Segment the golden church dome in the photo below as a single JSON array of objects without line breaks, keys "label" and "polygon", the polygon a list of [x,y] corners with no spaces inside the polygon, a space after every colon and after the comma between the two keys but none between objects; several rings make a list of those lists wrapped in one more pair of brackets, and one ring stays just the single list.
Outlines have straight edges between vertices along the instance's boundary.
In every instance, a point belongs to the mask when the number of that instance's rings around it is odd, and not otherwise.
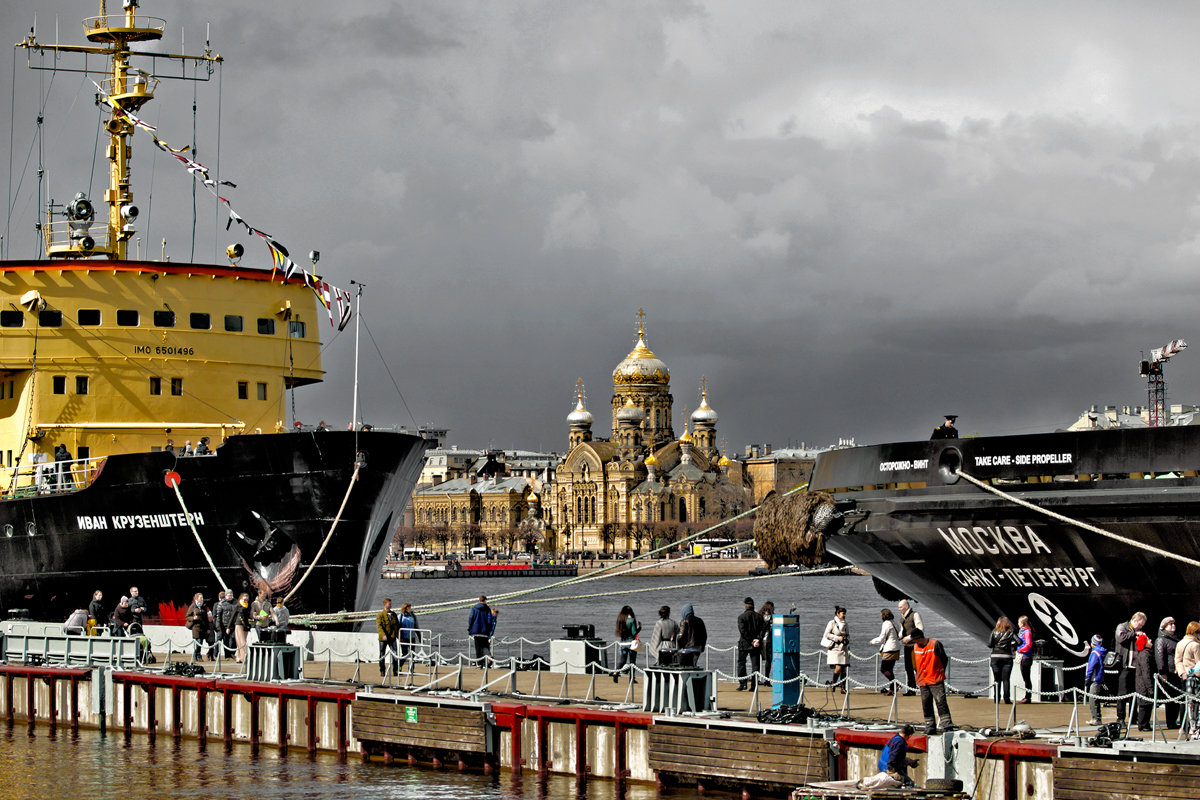
[{"label": "golden church dome", "polygon": [[726,467],[730,466],[732,462],[728,457],[723,455],[718,461],[717,463],[719,467]]},{"label": "golden church dome", "polygon": [[638,340],[634,348],[617,366],[613,372],[613,384],[669,384],[670,373],[666,364],[654,354],[646,344],[644,327],[639,320],[638,329]]},{"label": "golden church dome", "polygon": [[657,466],[658,463],[656,457],[651,453],[645,458],[644,462],[646,466]]}]

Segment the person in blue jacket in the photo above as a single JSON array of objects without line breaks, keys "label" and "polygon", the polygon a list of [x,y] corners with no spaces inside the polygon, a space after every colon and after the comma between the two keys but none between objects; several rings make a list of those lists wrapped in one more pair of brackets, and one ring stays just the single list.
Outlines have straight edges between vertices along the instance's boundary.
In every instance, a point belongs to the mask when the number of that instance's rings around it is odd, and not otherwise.
[{"label": "person in blue jacket", "polygon": [[468,623],[468,632],[472,640],[472,663],[477,666],[482,665],[485,658],[490,658],[491,641],[497,622],[497,611],[488,607],[486,595],[481,595],[478,602],[471,610]]},{"label": "person in blue jacket", "polygon": [[1104,662],[1107,651],[1103,644],[1103,638],[1098,634],[1091,637],[1091,646],[1085,672],[1085,683],[1089,688],[1091,695],[1090,703],[1092,718],[1088,720],[1088,725],[1100,725],[1102,717],[1101,712],[1101,696],[1104,686]]}]

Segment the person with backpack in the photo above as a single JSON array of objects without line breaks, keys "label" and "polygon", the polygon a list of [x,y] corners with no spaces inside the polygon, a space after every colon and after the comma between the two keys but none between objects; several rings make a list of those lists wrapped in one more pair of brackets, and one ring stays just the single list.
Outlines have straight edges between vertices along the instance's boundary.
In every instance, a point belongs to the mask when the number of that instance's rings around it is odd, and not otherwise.
[{"label": "person with backpack", "polygon": [[[739,635],[737,646],[737,658],[736,673],[739,680],[738,691],[744,691],[749,687],[752,691],[758,684],[761,671],[761,641],[765,625],[762,615],[755,610],[753,599],[747,596],[744,600],[744,611],[737,618],[737,627]],[[747,679],[746,664],[747,655],[749,657],[752,673]]]},{"label": "person with backpack", "polygon": [[1107,651],[1103,644],[1103,638],[1098,634],[1091,637],[1091,646],[1085,672],[1085,684],[1089,687],[1091,695],[1090,704],[1092,718],[1088,720],[1087,725],[1102,725],[1101,698],[1103,692],[1105,675],[1104,670]]},{"label": "person with backpack", "polygon": [[611,677],[614,683],[618,681],[618,675],[628,666],[632,683],[636,683],[636,674],[635,670],[637,651],[640,647],[639,633],[641,628],[631,607],[626,605],[621,608],[615,624],[615,635],[618,640],[618,663]]},{"label": "person with backpack", "polygon": [[[922,709],[925,721],[925,735],[931,735],[952,731],[954,727],[947,701],[945,683],[948,659],[943,646],[939,640],[927,638],[920,628],[913,630],[909,638],[913,641],[913,657],[914,671],[921,698]],[[934,716],[935,704],[940,727]]]}]

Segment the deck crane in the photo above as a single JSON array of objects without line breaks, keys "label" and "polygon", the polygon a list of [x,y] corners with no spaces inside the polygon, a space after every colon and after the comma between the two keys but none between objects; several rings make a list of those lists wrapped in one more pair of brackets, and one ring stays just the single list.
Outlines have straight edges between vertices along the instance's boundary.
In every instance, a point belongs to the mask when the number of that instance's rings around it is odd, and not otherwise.
[{"label": "deck crane", "polygon": [[1158,427],[1168,424],[1165,402],[1165,380],[1163,374],[1163,366],[1166,361],[1184,350],[1188,345],[1183,339],[1172,341],[1162,348],[1151,349],[1150,359],[1141,359],[1139,367],[1139,374],[1147,379],[1148,389],[1148,423],[1150,427]]}]

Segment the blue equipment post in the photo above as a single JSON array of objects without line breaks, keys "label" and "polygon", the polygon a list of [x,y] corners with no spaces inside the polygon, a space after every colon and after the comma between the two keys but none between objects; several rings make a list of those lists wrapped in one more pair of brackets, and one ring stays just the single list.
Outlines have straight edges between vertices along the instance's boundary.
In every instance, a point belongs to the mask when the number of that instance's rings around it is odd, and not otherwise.
[{"label": "blue equipment post", "polygon": [[798,614],[775,614],[772,618],[772,643],[773,655],[771,667],[772,691],[772,707],[777,708],[783,705],[796,705],[799,701],[800,691],[799,682],[794,680],[800,673],[799,620]]}]

